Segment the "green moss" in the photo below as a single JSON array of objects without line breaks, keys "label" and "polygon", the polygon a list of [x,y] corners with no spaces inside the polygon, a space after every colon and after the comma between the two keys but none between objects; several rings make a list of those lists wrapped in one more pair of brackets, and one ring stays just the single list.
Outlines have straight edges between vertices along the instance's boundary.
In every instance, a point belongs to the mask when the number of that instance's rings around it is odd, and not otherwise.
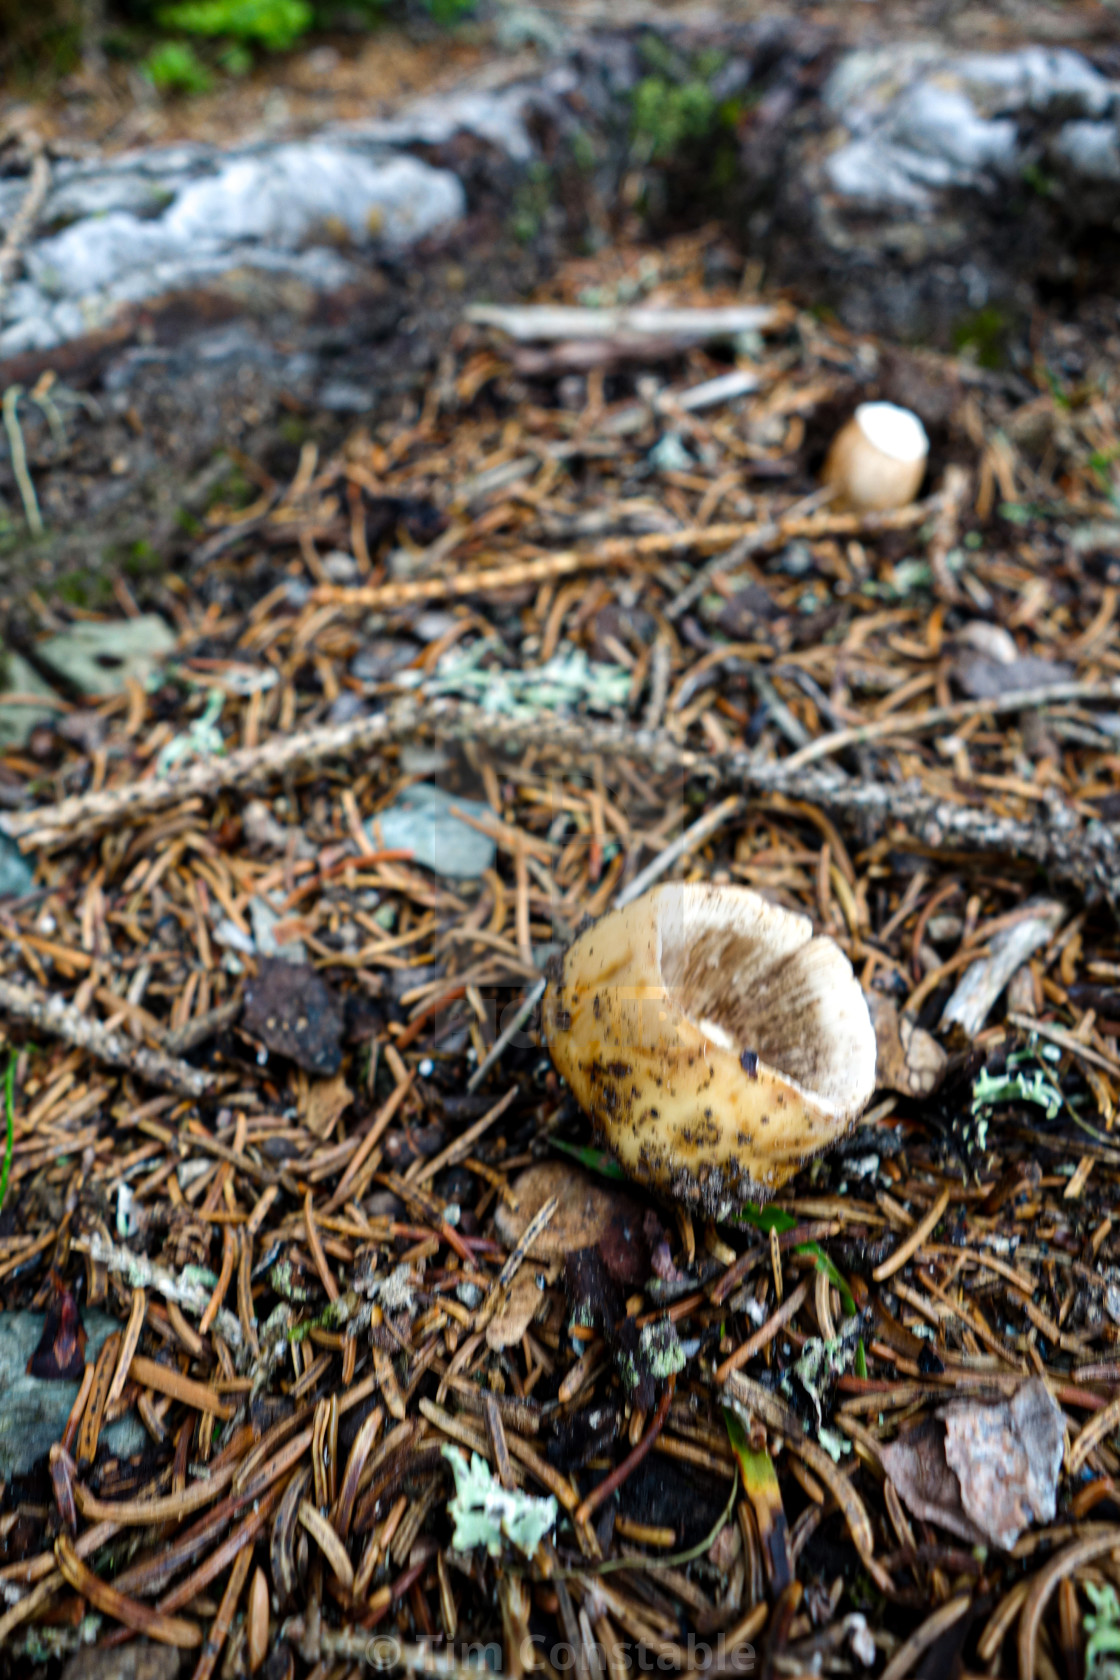
[{"label": "green moss", "polygon": [[189,42],[172,40],[157,45],[147,56],[141,66],[143,74],[159,92],[172,94],[193,95],[209,91],[213,84],[213,77]]},{"label": "green moss", "polygon": [[122,568],[127,575],[135,579],[157,575],[163,570],[163,562],[161,557],[148,541],[139,538],[128,547],[122,561]]},{"label": "green moss", "polygon": [[959,353],[969,352],[978,365],[989,370],[998,371],[1006,365],[1008,339],[1012,326],[1006,314],[996,306],[990,305],[961,318],[954,327],[952,335],[953,348]]},{"label": "green moss", "polygon": [[1040,197],[1047,198],[1053,197],[1058,189],[1058,182],[1048,174],[1036,163],[1029,163],[1023,167],[1021,177],[1024,183],[1029,189]]},{"label": "green moss", "polygon": [[302,416],[294,414],[285,414],[279,421],[277,428],[278,434],[282,441],[292,447],[301,447],[308,438],[311,428],[307,419]]},{"label": "green moss", "polygon": [[592,175],[597,163],[596,149],[592,140],[585,130],[577,129],[571,139],[571,147],[573,159],[580,172],[585,175]]},{"label": "green moss", "polygon": [[552,173],[547,165],[539,161],[531,164],[515,194],[509,223],[512,236],[523,244],[529,244],[540,234],[552,197]]},{"label": "green moss", "polygon": [[59,598],[67,604],[87,610],[96,610],[109,604],[112,599],[112,589],[107,577],[100,572],[87,568],[76,568],[60,575],[56,581],[55,590]]},{"label": "green moss", "polygon": [[654,160],[664,161],[677,155],[687,142],[704,140],[716,124],[718,106],[706,83],[698,78],[677,85],[661,77],[650,76],[639,83],[632,96],[632,131],[635,141],[645,145]]}]

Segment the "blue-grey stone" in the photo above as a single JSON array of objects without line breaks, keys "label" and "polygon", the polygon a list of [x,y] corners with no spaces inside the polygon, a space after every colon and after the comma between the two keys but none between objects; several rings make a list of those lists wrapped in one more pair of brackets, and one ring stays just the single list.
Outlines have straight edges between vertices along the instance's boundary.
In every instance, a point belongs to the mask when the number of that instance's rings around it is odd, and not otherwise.
[{"label": "blue-grey stone", "polygon": [[453,808],[493,825],[495,816],[487,804],[445,792],[432,784],[421,783],[411,787],[367,826],[375,847],[411,850],[414,862],[446,878],[477,878],[495,862],[496,841],[453,815]]},{"label": "blue-grey stone", "polygon": [[[0,1312],[0,1475],[0,1480],[28,1473],[61,1437],[78,1392],[79,1382],[42,1380],[27,1375],[26,1367],[42,1336],[46,1314],[27,1311]],[[114,1452],[126,1457],[141,1451],[148,1437],[135,1414],[127,1414],[103,1430],[103,1437]],[[86,1361],[94,1361],[110,1331],[122,1328],[118,1321],[92,1310],[82,1316],[87,1335]]]}]

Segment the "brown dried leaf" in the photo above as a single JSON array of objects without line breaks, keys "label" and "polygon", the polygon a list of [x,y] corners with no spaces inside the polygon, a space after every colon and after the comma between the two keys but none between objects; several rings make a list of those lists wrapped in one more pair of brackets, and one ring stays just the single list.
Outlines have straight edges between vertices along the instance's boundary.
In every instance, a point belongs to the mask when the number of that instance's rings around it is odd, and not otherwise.
[{"label": "brown dried leaf", "polygon": [[866,995],[875,1031],[877,1047],[876,1082],[878,1088],[892,1090],[914,1097],[930,1095],[941,1082],[948,1059],[947,1054],[932,1036],[922,1028],[908,1015],[900,1014],[893,1002],[880,994],[869,991]]},{"label": "brown dried leaf", "polygon": [[307,1089],[305,1100],[301,1105],[301,1119],[309,1131],[318,1138],[327,1138],[339,1116],[353,1103],[354,1095],[340,1072],[332,1078],[312,1082]]},{"label": "brown dried leaf", "polygon": [[286,1056],[309,1073],[332,1077],[341,1067],[342,1012],[334,993],[312,968],[273,958],[260,958],[256,979],[247,987],[242,1025],[247,1034],[273,1052]]},{"label": "brown dried leaf", "polygon": [[533,1218],[550,1198],[556,1197],[558,1205],[549,1222],[528,1250],[531,1257],[547,1260],[559,1259],[582,1248],[598,1246],[612,1275],[623,1283],[639,1283],[648,1276],[648,1263],[642,1225],[643,1209],[627,1192],[608,1188],[571,1164],[548,1162],[526,1169],[512,1186],[517,1205],[499,1204],[494,1221],[497,1234],[509,1247],[514,1248]]},{"label": "brown dried leaf", "polygon": [[1056,1511],[1056,1492],[1063,1451],[1064,1417],[1041,1378],[1025,1382],[1010,1400],[993,1404],[974,1401],[954,1402],[938,1410],[936,1420],[928,1420],[882,1449],[882,1462],[904,1503],[916,1516],[936,1523],[972,1543],[985,1540],[1008,1551],[1032,1520],[1052,1521]]},{"label": "brown dried leaf", "polygon": [[84,1354],[86,1336],[75,1297],[71,1291],[58,1285],[56,1280],[56,1293],[48,1309],[41,1338],[27,1365],[27,1374],[38,1379],[51,1380],[78,1380],[82,1375],[85,1364]]},{"label": "brown dried leaf", "polygon": [[530,1325],[547,1304],[545,1291],[556,1279],[559,1273],[559,1265],[545,1267],[529,1263],[522,1266],[512,1281],[485,1333],[487,1345],[494,1351],[517,1344]]}]

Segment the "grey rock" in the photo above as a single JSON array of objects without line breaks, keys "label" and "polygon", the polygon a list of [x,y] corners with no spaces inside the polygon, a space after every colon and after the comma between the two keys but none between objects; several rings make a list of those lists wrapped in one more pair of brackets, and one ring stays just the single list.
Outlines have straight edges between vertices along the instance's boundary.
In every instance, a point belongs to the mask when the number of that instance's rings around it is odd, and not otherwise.
[{"label": "grey rock", "polygon": [[[23,746],[38,725],[55,721],[59,714],[56,704],[0,704],[0,752]],[[54,691],[27,660],[13,650],[0,653],[0,695],[44,696],[44,700],[53,702],[56,698]]]},{"label": "grey rock", "polygon": [[[78,167],[61,165],[40,222],[47,232],[27,245],[25,273],[0,305],[0,355],[47,348],[112,322],[124,305],[219,281],[242,269],[300,281],[313,292],[338,288],[359,276],[358,264],[337,248],[341,239],[355,250],[375,248],[396,252],[463,218],[467,197],[457,176],[413,156],[388,150],[384,138],[371,132],[249,146],[225,152],[208,146],[164,148],[141,157],[93,160]],[[0,181],[0,222],[10,219],[26,184]],[[494,110],[480,105],[475,115],[489,128],[509,126],[501,100]]]},{"label": "grey rock", "polygon": [[[841,124],[825,166],[825,176],[832,190],[867,207],[883,208],[892,203],[929,209],[938,190],[962,187],[992,194],[1002,180],[1017,180],[1037,155],[1036,123],[1027,119],[1051,119],[1059,136],[1068,128],[1084,129],[1086,118],[1099,118],[1116,103],[1116,89],[1078,54],[1030,47],[1003,54],[953,55],[927,45],[906,45],[854,52],[839,64],[826,85],[825,104]],[[1076,136],[1064,142],[1072,160],[1076,155]]]},{"label": "grey rock", "polygon": [[375,847],[410,849],[414,862],[446,878],[476,879],[495,862],[496,841],[453,815],[451,808],[492,824],[495,819],[489,805],[445,792],[432,784],[420,783],[410,788],[366,826]]},{"label": "grey rock", "polygon": [[[28,1473],[61,1437],[79,1388],[78,1381],[45,1381],[26,1375],[26,1367],[40,1340],[46,1319],[41,1312],[0,1312],[0,1396],[0,1479]],[[148,1438],[137,1416],[127,1414],[104,1430],[104,1438],[114,1452],[126,1457],[140,1451]],[[101,1312],[90,1311],[82,1315],[87,1335],[85,1360],[94,1361],[109,1333],[122,1326]]]},{"label": "grey rock", "polygon": [[334,379],[324,382],[318,393],[318,402],[324,408],[335,413],[367,413],[373,408],[373,393],[366,387],[341,379]]},{"label": "grey rock", "polygon": [[338,125],[327,132],[387,145],[445,145],[462,132],[487,142],[514,161],[527,164],[537,154],[525,120],[532,98],[532,89],[522,86],[494,91],[468,88],[412,102],[391,118]]},{"label": "grey rock", "polygon": [[33,869],[14,841],[0,834],[0,897],[9,896],[20,897],[31,891],[34,883]]},{"label": "grey rock", "polygon": [[787,141],[778,165],[781,237],[787,242],[785,261],[772,265],[828,293],[853,327],[945,336],[969,313],[993,303],[1017,313],[1031,308],[1037,282],[1072,279],[1074,231],[1111,227],[1120,211],[1120,83],[1111,81],[1077,52],[1029,45],[1004,52],[960,53],[927,40],[848,52],[835,64],[825,83],[821,103],[800,136]]},{"label": "grey rock", "polygon": [[1120,183],[1120,133],[1115,122],[1080,120],[1065,123],[1059,133],[1052,149],[1052,157],[1066,170],[1088,182],[1115,184]]},{"label": "grey rock", "polygon": [[83,695],[106,695],[124,692],[131,677],[144,682],[155,673],[176,644],[175,635],[160,616],[151,614],[120,621],[81,621],[38,645],[37,654],[52,672],[74,684]]}]

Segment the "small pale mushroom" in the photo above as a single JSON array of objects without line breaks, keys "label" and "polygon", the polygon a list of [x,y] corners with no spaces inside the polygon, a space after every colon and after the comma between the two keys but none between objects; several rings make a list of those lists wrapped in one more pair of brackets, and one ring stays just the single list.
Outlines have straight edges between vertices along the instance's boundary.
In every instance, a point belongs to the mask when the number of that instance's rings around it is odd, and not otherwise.
[{"label": "small pale mushroom", "polygon": [[543,1030],[554,1063],[622,1166],[633,1179],[722,1217],[744,1200],[766,1200],[810,1157],[841,1137],[865,1108],[875,1088],[876,1040],[867,1004],[847,958],[831,938],[815,936],[808,916],[781,908],[746,888],[690,884],[662,885],[590,926],[567,950],[559,978],[550,983],[543,1004]]},{"label": "small pale mushroom", "polygon": [[822,483],[833,490],[833,505],[859,512],[880,512],[904,507],[915,499],[925,474],[929,448],[927,435],[919,418],[911,411],[886,402],[861,403],[832,441],[822,472]]}]

